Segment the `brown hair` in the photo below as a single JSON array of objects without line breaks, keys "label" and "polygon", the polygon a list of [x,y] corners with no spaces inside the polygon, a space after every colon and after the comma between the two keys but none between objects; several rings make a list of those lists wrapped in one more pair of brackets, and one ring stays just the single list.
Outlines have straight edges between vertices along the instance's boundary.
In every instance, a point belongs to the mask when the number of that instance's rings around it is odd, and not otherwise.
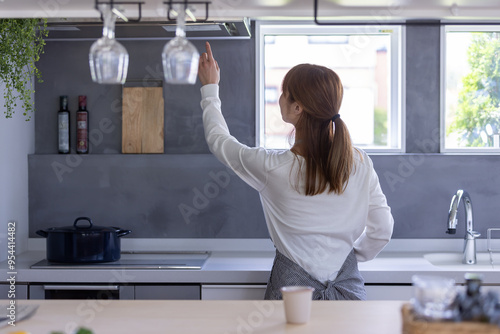
[{"label": "brown hair", "polygon": [[301,64],[292,68],[284,77],[282,85],[283,95],[291,102],[297,102],[303,110],[295,126],[301,132],[300,153],[304,158],[306,169],[305,194],[313,196],[328,190],[328,193],[342,194],[346,188],[353,166],[353,149],[348,128],[339,116],[332,123],[332,117],[338,114],[341,105],[343,94],[343,87],[340,79],[334,71],[322,66],[307,64]]}]

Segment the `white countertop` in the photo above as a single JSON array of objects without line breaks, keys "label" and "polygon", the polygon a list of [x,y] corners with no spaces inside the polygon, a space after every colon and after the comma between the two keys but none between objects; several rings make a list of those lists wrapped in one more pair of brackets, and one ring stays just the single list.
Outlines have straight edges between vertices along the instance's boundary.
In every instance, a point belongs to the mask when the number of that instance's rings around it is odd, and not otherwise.
[{"label": "white countertop", "polygon": [[[213,284],[266,284],[272,266],[274,255],[274,251],[212,251],[210,256],[201,270],[153,269],[30,269],[31,265],[45,258],[45,251],[27,251],[17,256],[16,261],[16,283],[41,282],[73,282],[100,283],[105,282],[122,283],[190,283]],[[483,284],[500,284],[500,265],[494,268],[470,265],[443,267],[434,266],[424,258],[425,254],[447,251],[436,247],[426,251],[401,251],[392,246],[387,248],[377,258],[369,262],[359,263],[359,269],[367,284],[393,283],[398,284],[411,284],[411,277],[415,274],[437,274],[441,276],[454,278],[458,284],[464,282],[464,272],[478,272],[483,274]],[[8,277],[7,263],[3,261],[0,265],[0,280],[5,282]]]}]

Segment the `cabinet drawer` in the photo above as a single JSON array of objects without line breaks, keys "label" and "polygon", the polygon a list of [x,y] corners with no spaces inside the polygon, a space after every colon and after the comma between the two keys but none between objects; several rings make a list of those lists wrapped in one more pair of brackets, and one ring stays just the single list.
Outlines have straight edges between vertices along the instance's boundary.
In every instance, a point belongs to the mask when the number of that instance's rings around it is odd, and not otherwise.
[{"label": "cabinet drawer", "polygon": [[135,299],[138,300],[201,300],[200,285],[135,285]]},{"label": "cabinet drawer", "polygon": [[266,288],[266,285],[202,285],[201,294],[202,292],[202,300],[263,300]]},{"label": "cabinet drawer", "polygon": [[0,284],[0,299],[27,299],[28,297],[28,286],[25,284],[19,284],[17,283],[13,285],[7,284]]},{"label": "cabinet drawer", "polygon": [[413,287],[410,285],[371,285],[369,284],[365,286],[367,296],[367,300],[404,300],[409,301],[413,296]]},{"label": "cabinet drawer", "polygon": [[77,283],[73,284],[61,283],[47,283],[45,284],[30,284],[29,289],[29,299],[94,299],[98,300],[103,299],[123,299],[130,300],[134,299],[134,287],[129,285],[111,284],[95,284],[93,283],[89,284]]}]

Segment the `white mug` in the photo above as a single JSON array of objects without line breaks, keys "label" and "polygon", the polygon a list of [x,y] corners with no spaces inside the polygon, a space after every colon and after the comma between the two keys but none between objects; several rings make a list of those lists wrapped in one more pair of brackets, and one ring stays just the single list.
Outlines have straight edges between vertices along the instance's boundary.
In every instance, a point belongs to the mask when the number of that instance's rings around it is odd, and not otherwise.
[{"label": "white mug", "polygon": [[288,323],[295,324],[302,324],[307,323],[310,317],[311,309],[312,294],[315,289],[311,287],[307,286],[287,286],[280,289],[283,298],[284,304],[285,316]]}]

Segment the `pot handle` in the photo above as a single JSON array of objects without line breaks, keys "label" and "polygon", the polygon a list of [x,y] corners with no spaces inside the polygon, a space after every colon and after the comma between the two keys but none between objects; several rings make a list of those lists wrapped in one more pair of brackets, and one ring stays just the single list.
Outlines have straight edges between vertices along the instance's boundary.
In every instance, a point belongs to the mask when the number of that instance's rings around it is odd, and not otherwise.
[{"label": "pot handle", "polygon": [[[92,228],[93,224],[90,218],[86,217],[78,217],[74,222],[73,226],[78,229],[88,229]],[[87,220],[89,224],[88,226],[80,227],[82,226],[77,226],[78,221],[80,221],[81,220]]]},{"label": "pot handle", "polygon": [[117,237],[121,237],[127,235],[133,231],[129,230],[124,230],[118,227],[112,227],[116,229],[116,233]]},{"label": "pot handle", "polygon": [[41,236],[46,238],[48,236],[48,232],[44,230],[39,230],[35,232],[37,234]]}]

